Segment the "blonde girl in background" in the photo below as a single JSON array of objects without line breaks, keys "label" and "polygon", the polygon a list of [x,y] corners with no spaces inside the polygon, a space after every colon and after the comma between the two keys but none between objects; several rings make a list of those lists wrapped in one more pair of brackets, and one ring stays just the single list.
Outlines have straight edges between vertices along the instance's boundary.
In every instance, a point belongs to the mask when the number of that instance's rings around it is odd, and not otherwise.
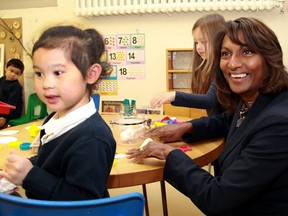
[{"label": "blonde girl in background", "polygon": [[151,100],[150,104],[152,108],[159,107],[164,103],[171,102],[172,105],[185,107],[207,109],[208,114],[215,113],[213,112],[221,113],[223,110],[219,104],[216,95],[216,87],[213,83],[214,75],[213,76],[212,66],[214,58],[214,51],[213,46],[216,35],[224,29],[222,27],[225,21],[222,15],[216,13],[212,13],[202,17],[195,22],[192,29],[192,33],[194,40],[194,45],[192,59],[192,72],[191,93],[182,92],[178,91],[174,92],[164,92],[157,95]]}]

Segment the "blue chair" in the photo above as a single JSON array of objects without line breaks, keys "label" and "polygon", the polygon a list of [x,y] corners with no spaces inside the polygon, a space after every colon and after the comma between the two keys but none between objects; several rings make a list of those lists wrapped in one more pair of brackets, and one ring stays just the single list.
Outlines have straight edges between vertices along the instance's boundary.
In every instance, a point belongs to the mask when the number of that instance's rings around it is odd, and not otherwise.
[{"label": "blue chair", "polygon": [[93,94],[90,96],[93,98],[95,106],[95,108],[99,111],[100,97],[101,96],[97,93]]},{"label": "blue chair", "polygon": [[14,196],[0,193],[0,215],[3,216],[87,216],[85,215],[94,216],[143,216],[144,212],[144,199],[143,195],[137,192],[134,192],[126,194],[107,198],[79,201],[49,201],[29,199]]}]

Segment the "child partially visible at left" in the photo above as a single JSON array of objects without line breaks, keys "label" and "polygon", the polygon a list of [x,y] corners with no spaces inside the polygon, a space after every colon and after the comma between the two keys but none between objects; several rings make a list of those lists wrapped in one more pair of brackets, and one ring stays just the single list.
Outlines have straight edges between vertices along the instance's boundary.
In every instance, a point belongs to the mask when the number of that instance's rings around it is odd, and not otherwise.
[{"label": "child partially visible at left", "polygon": [[20,118],[22,114],[23,104],[23,88],[18,79],[23,73],[25,67],[22,61],[14,58],[9,60],[6,64],[5,71],[5,75],[0,78],[0,101],[11,105],[16,107],[15,109],[11,109],[9,113],[10,114],[0,114],[0,129],[4,128],[8,125],[9,121],[9,120],[14,119]]},{"label": "child partially visible at left", "polygon": [[0,176],[4,177],[16,185],[22,185],[28,198],[47,200],[84,200],[108,197],[109,195],[106,185],[115,156],[116,144],[111,131],[96,109],[91,95],[93,87],[99,82],[101,78],[109,75],[112,69],[110,65],[101,65],[100,58],[104,51],[104,45],[102,35],[94,29],[82,30],[73,26],[57,26],[46,30],[34,45],[32,52],[33,67],[35,72],[35,89],[39,97],[52,112],[45,120],[40,135],[40,145],[37,156],[27,159],[14,153],[7,158],[6,168],[0,172]]}]

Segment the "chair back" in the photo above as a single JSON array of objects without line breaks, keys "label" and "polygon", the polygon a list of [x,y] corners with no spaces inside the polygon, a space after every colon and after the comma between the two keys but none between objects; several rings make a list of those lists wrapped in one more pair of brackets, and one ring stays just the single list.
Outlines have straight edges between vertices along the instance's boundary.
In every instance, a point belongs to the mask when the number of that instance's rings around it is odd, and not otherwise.
[{"label": "chair back", "polygon": [[93,94],[90,96],[93,98],[95,106],[95,108],[99,111],[100,97],[101,96],[97,93]]},{"label": "chair back", "polygon": [[143,216],[144,212],[144,199],[143,195],[137,192],[134,192],[126,194],[107,198],[79,201],[49,201],[29,199],[14,196],[0,193],[0,215],[3,216],[87,216],[85,215],[94,216]]},{"label": "chair back", "polygon": [[9,122],[10,125],[19,125],[23,124],[28,123],[31,121],[39,119],[42,119],[48,115],[47,111],[47,107],[46,104],[41,101],[36,93],[33,93],[29,95],[27,109],[26,113],[21,116],[20,118],[16,119],[11,119]]},{"label": "chair back", "polygon": [[40,119],[42,119],[48,115],[47,111],[47,107],[46,104],[41,101],[36,93],[33,93],[29,96],[28,101],[27,113],[30,117],[30,121]]}]

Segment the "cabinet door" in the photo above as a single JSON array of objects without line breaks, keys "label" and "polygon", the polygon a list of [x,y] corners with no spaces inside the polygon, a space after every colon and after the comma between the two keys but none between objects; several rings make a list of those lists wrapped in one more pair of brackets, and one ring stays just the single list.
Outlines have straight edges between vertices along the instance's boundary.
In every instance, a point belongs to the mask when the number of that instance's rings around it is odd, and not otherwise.
[{"label": "cabinet door", "polygon": [[191,119],[199,118],[205,116],[207,116],[207,111],[204,109],[190,108],[190,115]]},{"label": "cabinet door", "polygon": [[164,115],[167,115],[171,117],[176,116],[186,117],[190,118],[190,108],[183,107],[173,106],[169,103],[165,103],[164,106]]},{"label": "cabinet door", "polygon": [[202,117],[203,116],[207,116],[207,113],[205,109],[201,109],[191,108],[183,107],[173,106],[169,103],[165,103],[164,106],[164,115],[167,115],[171,117],[175,116],[179,116],[186,117],[193,119]]}]

